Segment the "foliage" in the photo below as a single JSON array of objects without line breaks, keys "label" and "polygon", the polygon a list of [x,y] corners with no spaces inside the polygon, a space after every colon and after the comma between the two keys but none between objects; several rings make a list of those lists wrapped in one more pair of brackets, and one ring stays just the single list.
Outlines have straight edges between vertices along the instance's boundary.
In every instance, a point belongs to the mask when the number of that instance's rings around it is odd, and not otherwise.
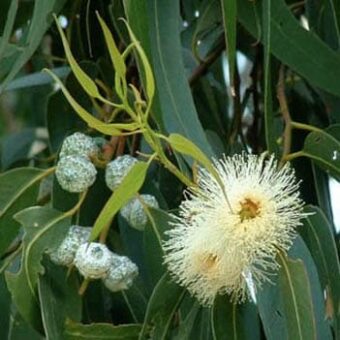
[{"label": "foliage", "polygon": [[[94,339],[340,339],[340,295],[339,235],[334,228],[328,178],[340,179],[340,5],[339,1],[243,0],[188,0],[182,1],[130,0],[67,1],[63,0],[5,1],[0,3],[0,170],[0,301],[2,306],[0,338],[17,339]],[[234,305],[227,296],[218,296],[212,308],[203,307],[170,277],[164,264],[162,243],[187,186],[195,190],[198,167],[205,167],[224,187],[210,159],[250,151],[257,154],[266,151],[275,154],[282,164],[290,160],[301,183],[301,191],[308,214],[288,254],[278,253],[280,269],[256,295],[256,300]],[[99,281],[85,281],[73,267],[66,268],[53,264],[48,255],[58,247],[71,224],[93,226],[90,239],[106,243],[111,250],[129,257],[139,267],[139,276],[130,289],[112,293]],[[100,155],[90,159],[99,170],[95,184],[82,194],[72,194],[63,190],[54,176],[59,151],[65,137],[78,130],[95,138],[102,149]],[[148,218],[148,225],[135,229],[118,212],[130,199],[144,193],[154,195],[160,204],[160,209],[149,208],[141,201]],[[105,185],[104,170],[107,163],[123,153],[140,157],[116,191],[112,192]]]}]

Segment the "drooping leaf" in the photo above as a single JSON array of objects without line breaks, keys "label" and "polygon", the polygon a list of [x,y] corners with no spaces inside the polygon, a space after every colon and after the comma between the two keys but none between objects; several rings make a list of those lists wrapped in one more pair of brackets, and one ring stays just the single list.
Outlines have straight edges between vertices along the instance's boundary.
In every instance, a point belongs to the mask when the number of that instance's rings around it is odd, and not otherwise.
[{"label": "drooping leaf", "polygon": [[[51,13],[58,13],[62,8],[66,0],[52,0],[48,1],[42,0],[36,0],[34,3],[34,8],[27,35],[21,43],[21,48],[15,54],[15,58],[11,60],[11,65],[10,70],[0,86],[0,94],[5,89],[9,82],[13,80],[13,79],[24,65],[31,57],[38,47],[42,38],[52,22]],[[0,63],[0,70],[6,61],[4,58]]]},{"label": "drooping leaf", "polygon": [[25,233],[23,241],[23,245],[20,268],[17,273],[6,271],[6,281],[13,300],[18,310],[25,320],[38,330],[42,330],[39,308],[39,303],[36,288],[39,274],[43,273],[44,269],[41,264],[42,257],[45,251],[54,249],[59,245],[70,225],[70,219],[64,214],[51,208],[43,207],[30,207],[16,214],[16,219],[24,227]]},{"label": "drooping leaf", "polygon": [[302,340],[305,339],[317,339],[315,320],[312,311],[313,309],[311,296],[310,285],[305,267],[301,260],[292,260],[281,254],[278,254],[278,262],[281,267],[279,277],[279,288],[283,296],[283,305],[288,326],[287,329],[289,338]]},{"label": "drooping leaf", "polygon": [[98,88],[95,82],[84,72],[75,59],[72,53],[69,45],[65,35],[56,17],[55,19],[59,33],[61,37],[63,45],[67,59],[72,71],[80,84],[86,93],[90,96],[94,98],[101,98]]},{"label": "drooping leaf", "polygon": [[153,108],[161,126],[165,126],[167,133],[178,133],[193,141],[206,155],[212,156],[213,152],[207,140],[197,115],[187,81],[181,54],[181,46],[178,31],[179,27],[178,23],[180,19],[179,7],[179,3],[168,0],[160,2],[153,0],[143,2],[127,1],[124,3],[130,27],[140,42],[147,56],[151,63],[156,83],[155,104]]},{"label": "drooping leaf", "polygon": [[75,100],[59,78],[50,71],[46,70],[59,85],[63,93],[71,106],[80,117],[91,127],[104,134],[113,136],[114,135],[120,135],[121,133],[120,129],[135,130],[139,125],[135,123],[119,124],[106,124],[93,116],[88,112],[77,102]]},{"label": "drooping leaf", "polygon": [[[307,248],[299,236],[297,237],[292,247],[289,251],[288,258],[279,259],[281,267],[278,273],[271,276],[271,283],[267,283],[263,285],[257,294],[257,304],[265,334],[267,339],[276,339],[280,338],[289,339],[292,334],[299,339],[300,334],[311,336],[311,339],[315,338],[331,339],[330,327],[325,319],[325,309],[323,295],[315,265],[311,256]],[[311,327],[306,329],[307,323]]]},{"label": "drooping leaf", "polygon": [[274,132],[274,116],[272,98],[272,77],[271,75],[272,71],[271,62],[272,36],[272,28],[271,24],[272,10],[272,0],[263,0],[262,17],[263,36],[264,54],[264,112],[265,134],[266,144],[268,151],[272,153],[276,151],[276,142]]},{"label": "drooping leaf", "polygon": [[126,68],[125,64],[124,59],[120,53],[118,48],[110,31],[108,27],[105,22],[97,12],[97,16],[105,38],[106,43],[115,72],[115,90],[120,97],[120,98],[125,99],[127,90],[126,79],[125,81],[126,73]]},{"label": "drooping leaf", "polygon": [[325,317],[333,321],[334,331],[339,335],[340,309],[340,268],[337,250],[332,228],[321,209],[314,206],[307,206],[305,209],[306,212],[311,214],[304,221],[304,225],[301,231],[303,237],[308,246],[317,268],[322,287],[326,294],[326,313]]},{"label": "drooping leaf", "polygon": [[[293,15],[284,0],[276,0],[272,1],[270,23],[272,40],[271,47],[271,52],[281,61],[295,71],[300,74],[312,84],[336,95],[340,95],[340,89],[338,85],[338,80],[340,76],[340,56],[323,42],[314,34],[303,28],[298,20]],[[238,0],[238,18],[242,25],[258,40],[264,40],[263,29],[259,21],[261,11],[262,1],[248,1]]]},{"label": "drooping leaf", "polygon": [[115,326],[108,324],[99,323],[86,325],[69,321],[66,323],[65,330],[64,339],[67,340],[82,340],[80,339],[89,340],[95,339],[100,340],[118,340],[123,339],[136,340],[138,339],[138,335],[141,329],[141,325],[135,324],[121,325]]}]

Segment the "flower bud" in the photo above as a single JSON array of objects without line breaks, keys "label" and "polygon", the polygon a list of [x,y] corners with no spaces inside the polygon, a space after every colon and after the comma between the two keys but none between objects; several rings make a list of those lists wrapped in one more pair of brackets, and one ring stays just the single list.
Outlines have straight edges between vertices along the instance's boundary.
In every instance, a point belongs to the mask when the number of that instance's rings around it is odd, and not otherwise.
[{"label": "flower bud", "polygon": [[121,215],[126,219],[131,226],[139,230],[143,230],[148,220],[146,213],[142,204],[141,200],[148,206],[154,208],[159,208],[159,204],[154,196],[147,194],[143,194],[138,198],[134,198],[129,201],[120,211]]},{"label": "flower bud", "polygon": [[82,156],[88,158],[97,155],[99,151],[99,149],[95,142],[91,137],[79,132],[76,132],[65,139],[62,145],[60,153],[60,159],[66,156],[75,155]]},{"label": "flower bud", "polygon": [[129,155],[124,155],[118,157],[114,160],[107,164],[105,176],[106,183],[109,188],[113,191],[116,190],[135,163],[139,162],[138,161],[137,159]]},{"label": "flower bud", "polygon": [[116,254],[113,254],[110,267],[106,277],[103,280],[104,284],[110,291],[115,292],[123,290],[130,288],[133,283],[134,278],[138,275],[138,268],[128,257],[124,256],[120,256]]},{"label": "flower bud", "polygon": [[97,171],[93,164],[87,158],[80,156],[73,155],[71,156],[66,156],[60,159],[57,165],[56,173],[56,177],[61,187],[65,190],[69,192],[75,193],[79,193],[84,191],[93,184],[96,178]]},{"label": "flower bud", "polygon": [[74,225],[70,227],[70,228],[65,238],[60,245],[55,251],[50,254],[51,259],[55,264],[68,266],[72,264],[77,250],[80,246],[82,244],[87,242],[89,238],[91,231],[92,227],[83,227]]},{"label": "flower bud", "polygon": [[95,279],[102,278],[106,277],[108,271],[110,267],[112,259],[112,254],[108,248],[103,244],[92,242],[82,244],[78,249],[75,256],[74,264],[82,275],[86,278]]}]

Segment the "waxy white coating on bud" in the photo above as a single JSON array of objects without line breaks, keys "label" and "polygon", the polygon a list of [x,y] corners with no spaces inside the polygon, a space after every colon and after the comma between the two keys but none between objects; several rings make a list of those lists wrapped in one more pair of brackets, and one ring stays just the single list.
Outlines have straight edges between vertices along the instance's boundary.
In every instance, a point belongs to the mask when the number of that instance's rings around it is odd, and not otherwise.
[{"label": "waxy white coating on bud", "polygon": [[118,157],[114,160],[107,164],[105,175],[105,180],[108,187],[113,191],[117,189],[117,188],[122,182],[124,178],[128,173],[133,166],[133,165],[137,163],[138,161],[137,159],[129,155],[124,155]]},{"label": "waxy white coating on bud", "polygon": [[61,158],[66,156],[75,155],[82,156],[87,158],[98,155],[99,149],[95,142],[93,138],[82,133],[76,132],[66,138],[63,142],[59,156]]},{"label": "waxy white coating on bud", "polygon": [[111,265],[108,272],[106,277],[103,280],[104,284],[110,291],[115,292],[123,290],[130,288],[133,283],[134,278],[138,275],[138,268],[128,257],[124,256],[120,256],[116,254],[112,255]]},{"label": "waxy white coating on bud", "polygon": [[61,187],[65,190],[69,192],[75,193],[79,193],[84,191],[88,188],[95,182],[97,171],[93,164],[87,158],[80,156],[72,155],[74,156],[66,156],[60,159],[57,165],[56,172],[56,177]]},{"label": "waxy white coating on bud", "polygon": [[154,196],[147,194],[143,194],[139,196],[141,197],[134,198],[129,201],[120,211],[121,215],[126,219],[131,226],[139,230],[143,230],[148,220],[146,213],[143,206],[142,201],[148,206],[154,208],[159,208],[158,202]]},{"label": "waxy white coating on bud", "polygon": [[82,244],[78,249],[75,256],[74,264],[82,275],[86,278],[95,279],[102,278],[106,277],[108,271],[111,265],[112,258],[112,254],[106,245],[100,243],[92,242]]},{"label": "waxy white coating on bud", "polygon": [[65,238],[57,249],[53,252],[50,255],[51,260],[55,263],[59,265],[63,265],[68,266],[72,264],[76,253],[81,244],[85,243],[88,241],[92,228],[90,227],[83,227],[74,225],[70,227],[70,228]]}]

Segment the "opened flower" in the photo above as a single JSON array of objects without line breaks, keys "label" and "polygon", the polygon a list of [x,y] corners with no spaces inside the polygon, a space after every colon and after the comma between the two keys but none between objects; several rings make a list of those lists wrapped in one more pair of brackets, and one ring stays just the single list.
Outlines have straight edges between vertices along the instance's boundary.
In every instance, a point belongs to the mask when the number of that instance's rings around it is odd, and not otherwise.
[{"label": "opened flower", "polygon": [[266,159],[265,153],[260,156],[243,154],[224,158],[214,164],[224,187],[221,186],[214,176],[205,170],[201,170],[198,177],[198,190],[186,193],[186,198],[180,207],[179,217],[176,217],[172,229],[167,232],[168,238],[164,243],[165,261],[171,274],[179,284],[187,288],[202,304],[211,305],[216,295],[229,293],[234,301],[242,301],[250,295],[247,282],[251,281],[255,291],[264,282],[270,280],[270,273],[278,267],[275,260],[277,252],[288,250],[296,233],[294,229],[301,224],[301,219],[306,216],[303,212],[303,202],[299,196],[299,185],[293,169],[286,163],[281,169],[273,156]]}]

